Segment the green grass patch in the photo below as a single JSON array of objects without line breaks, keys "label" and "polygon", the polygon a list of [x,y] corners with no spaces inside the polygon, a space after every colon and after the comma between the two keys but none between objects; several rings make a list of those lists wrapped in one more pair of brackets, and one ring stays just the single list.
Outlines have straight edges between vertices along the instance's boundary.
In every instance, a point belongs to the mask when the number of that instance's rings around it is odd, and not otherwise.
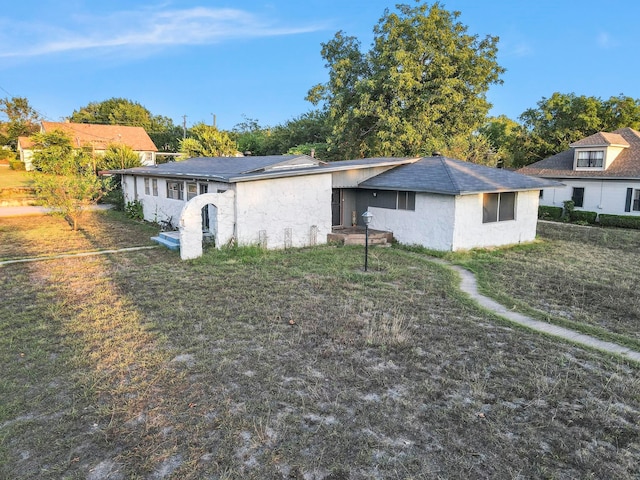
[{"label": "green grass patch", "polygon": [[[326,246],[268,252],[257,248],[208,249],[201,258],[183,263],[175,252],[159,249],[0,266],[0,367],[3,371],[0,416],[0,478],[299,478],[634,478],[640,474],[637,460],[640,446],[640,375],[633,365],[497,321],[459,292],[455,272],[397,248],[371,248],[369,273],[363,271],[363,248]],[[87,248],[88,237],[105,249],[134,244],[148,236],[148,227],[113,213],[95,216],[96,223],[81,242],[60,226],[49,225],[45,231],[70,248]],[[556,248],[550,240],[486,257],[486,263],[512,262],[511,255],[533,253],[543,258]],[[16,222],[0,232],[0,245],[29,237],[29,230],[41,225]],[[5,256],[24,256],[24,247],[14,247]],[[42,250],[53,250],[53,240],[42,240]]]}]

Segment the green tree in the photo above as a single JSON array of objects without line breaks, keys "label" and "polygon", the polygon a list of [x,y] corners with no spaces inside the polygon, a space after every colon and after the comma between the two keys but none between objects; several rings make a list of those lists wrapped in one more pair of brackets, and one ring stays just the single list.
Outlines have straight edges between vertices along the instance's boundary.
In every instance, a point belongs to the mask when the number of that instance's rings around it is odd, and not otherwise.
[{"label": "green tree", "polygon": [[501,83],[500,76],[505,70],[496,61],[498,37],[488,36],[482,39],[467,33],[467,27],[456,21],[461,12],[449,12],[436,3],[431,6],[424,4],[416,6],[398,5],[397,12],[386,11],[374,29],[374,43],[370,52],[362,53],[358,39],[338,32],[332,40],[322,45],[322,55],[329,70],[329,82],[310,89],[307,99],[316,105],[324,102],[332,128],[329,144],[330,150],[337,150],[340,157],[376,156],[429,154],[435,146],[449,138],[471,134],[482,124],[490,107],[485,95],[491,85]]},{"label": "green tree", "polygon": [[113,170],[139,167],[143,165],[139,155],[129,146],[121,144],[110,144],[105,151],[104,155],[99,159],[97,168],[100,170]]},{"label": "green tree", "polygon": [[0,145],[9,145],[15,152],[17,144],[17,140],[19,136],[28,136],[38,131],[40,119],[39,115],[29,104],[27,99],[22,97],[14,97],[8,98],[0,99],[0,112],[6,117],[6,121],[1,122],[0,135]]},{"label": "green tree", "polygon": [[611,97],[607,100],[602,102],[603,110],[602,116],[603,128],[604,131],[612,131],[626,127],[632,128],[636,130],[640,130],[640,99],[633,99],[632,97],[621,95]]},{"label": "green tree", "polygon": [[97,177],[95,173],[94,160],[91,155],[82,150],[72,148],[71,139],[62,132],[56,131],[44,134],[37,134],[32,137],[34,141],[34,155],[33,162],[36,169],[34,173],[34,186],[38,197],[44,205],[53,209],[54,213],[62,216],[67,219],[74,231],[78,229],[80,221],[88,206],[95,204],[110,188],[110,181]]},{"label": "green tree", "polygon": [[231,156],[236,154],[238,150],[236,142],[231,138],[227,132],[221,131],[215,127],[202,123],[198,123],[189,130],[187,138],[181,141],[180,146],[180,151],[185,158],[200,157],[208,157]]},{"label": "green tree", "polygon": [[331,130],[328,124],[326,113],[321,111],[310,111],[274,127],[261,127],[256,119],[247,118],[235,126],[232,132],[233,138],[237,141],[239,151],[244,153],[249,152],[254,155],[276,155],[288,153],[299,153],[303,151],[308,154],[313,148],[316,152],[327,152],[326,142]]},{"label": "green tree", "polygon": [[491,155],[497,164],[506,167],[517,167],[526,165],[526,161],[523,163],[522,157],[523,153],[521,149],[523,139],[526,134],[525,130],[522,125],[504,115],[496,117],[491,117],[487,119],[486,123],[479,128],[478,132],[486,138],[491,148]]}]

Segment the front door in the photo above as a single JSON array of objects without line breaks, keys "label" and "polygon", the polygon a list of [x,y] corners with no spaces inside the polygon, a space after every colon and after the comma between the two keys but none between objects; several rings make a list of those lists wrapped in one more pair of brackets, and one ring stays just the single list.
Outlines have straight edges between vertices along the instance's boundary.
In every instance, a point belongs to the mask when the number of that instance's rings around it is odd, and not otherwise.
[{"label": "front door", "polygon": [[[202,232],[210,232],[209,205],[205,205],[201,210],[202,220]],[[199,194],[203,194],[208,193],[208,184],[199,184]]]},{"label": "front door", "polygon": [[343,193],[341,189],[332,189],[332,197],[331,201],[332,215],[332,226],[342,226],[343,223],[342,218],[342,193]]}]

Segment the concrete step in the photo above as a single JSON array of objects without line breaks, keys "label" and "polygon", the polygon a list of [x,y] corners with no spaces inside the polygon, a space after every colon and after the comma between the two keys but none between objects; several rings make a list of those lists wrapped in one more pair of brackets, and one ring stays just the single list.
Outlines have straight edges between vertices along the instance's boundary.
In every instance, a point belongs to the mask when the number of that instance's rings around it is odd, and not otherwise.
[{"label": "concrete step", "polygon": [[[335,232],[330,234],[329,233],[327,240],[331,242],[341,243],[345,245],[365,245],[366,237],[366,233],[355,232],[343,233]],[[369,245],[390,246],[390,242],[392,241],[392,234],[388,232],[369,232]]]},{"label": "concrete step", "polygon": [[169,232],[160,232],[158,236],[152,237],[151,236],[151,240],[172,250],[179,250],[180,244],[179,232],[175,231],[171,231]]}]

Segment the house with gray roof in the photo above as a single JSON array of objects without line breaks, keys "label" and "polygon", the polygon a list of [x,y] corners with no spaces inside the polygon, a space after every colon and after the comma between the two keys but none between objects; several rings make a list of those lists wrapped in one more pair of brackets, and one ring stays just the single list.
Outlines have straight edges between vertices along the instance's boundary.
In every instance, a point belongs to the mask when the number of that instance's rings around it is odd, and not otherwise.
[{"label": "house with gray roof", "polygon": [[267,248],[289,248],[325,243],[332,232],[362,226],[362,215],[366,210],[374,214],[370,228],[391,233],[400,243],[415,244],[438,250],[456,250],[527,242],[535,239],[539,191],[556,185],[555,182],[439,156],[419,158],[370,158],[326,163],[305,155],[196,158],[159,165],[111,171],[121,175],[125,201],[141,201],[145,220],[170,223],[179,230],[179,240],[182,258],[192,258],[201,254],[202,233],[214,237],[217,247],[233,242],[242,245],[259,244]]},{"label": "house with gray roof", "polygon": [[612,132],[599,132],[571,144],[569,149],[520,169],[519,173],[558,181],[564,184],[564,188],[543,189],[540,205],[563,207],[565,201],[573,200],[576,209],[606,214],[627,215],[640,215],[640,132],[630,128],[623,128]]}]

